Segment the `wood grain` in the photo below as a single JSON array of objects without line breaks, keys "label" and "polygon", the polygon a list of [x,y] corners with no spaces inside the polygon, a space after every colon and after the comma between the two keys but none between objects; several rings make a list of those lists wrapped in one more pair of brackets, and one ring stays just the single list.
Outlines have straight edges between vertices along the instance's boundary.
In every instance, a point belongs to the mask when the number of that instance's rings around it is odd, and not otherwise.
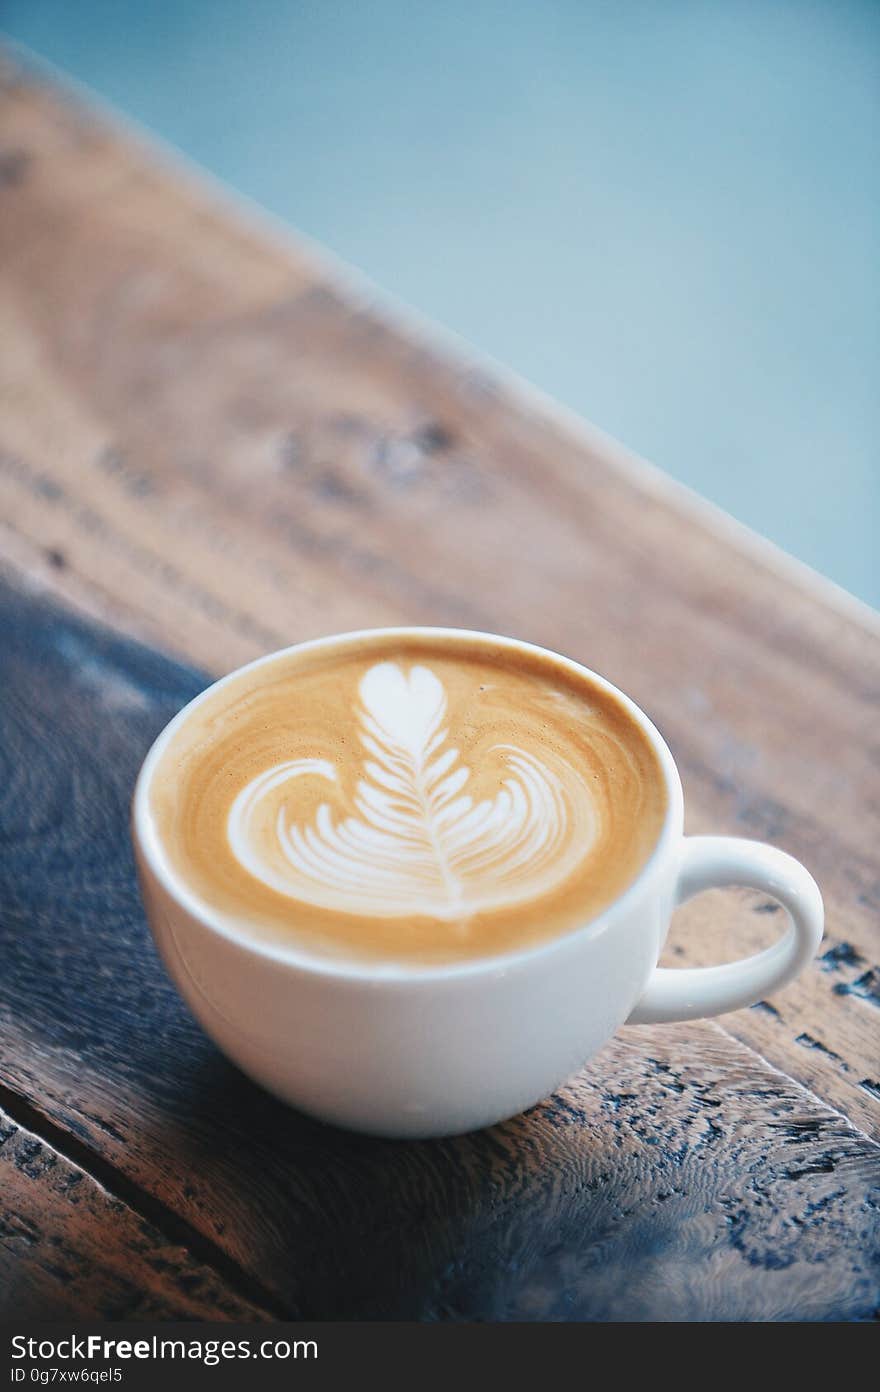
[{"label": "wood grain", "polygon": [[15,1123],[0,1107],[0,1318],[33,1319],[253,1320],[266,1317],[263,1311],[232,1293],[214,1271],[195,1260],[187,1250],[165,1236],[119,1198],[107,1192],[92,1176],[36,1135]]},{"label": "wood grain", "polygon": [[[740,1012],[724,1026],[875,1135],[880,942],[877,779],[880,640],[871,614],[731,526],[664,479],[517,386],[391,322],[362,286],[353,287],[270,230],[248,224],[221,196],[98,121],[72,99],[7,65],[0,89],[3,169],[0,204],[0,553],[58,594],[217,673],[268,649],[319,633],[397,621],[450,623],[516,634],[572,654],[628,689],[661,726],[682,767],[690,828],[767,838],[806,861],[826,896],[830,953],[765,1011]],[[669,953],[684,964],[724,959],[768,942],[776,925],[761,903],[719,896],[689,905],[674,927]]]},{"label": "wood grain", "polygon": [[586,1070],[546,1103],[504,1125],[456,1141],[406,1144],[370,1140],[313,1123],[259,1091],[223,1060],[186,1012],[154,954],[136,893],[127,828],[127,805],[136,768],[154,734],[203,681],[199,674],[16,588],[0,585],[0,846],[0,1077],[40,1122],[72,1137],[158,1212],[177,1215],[209,1253],[246,1274],[265,1294],[259,1306],[305,1318],[532,1319],[869,1319],[880,1303],[880,1148],[794,1082],[710,1024],[624,1030]]}]

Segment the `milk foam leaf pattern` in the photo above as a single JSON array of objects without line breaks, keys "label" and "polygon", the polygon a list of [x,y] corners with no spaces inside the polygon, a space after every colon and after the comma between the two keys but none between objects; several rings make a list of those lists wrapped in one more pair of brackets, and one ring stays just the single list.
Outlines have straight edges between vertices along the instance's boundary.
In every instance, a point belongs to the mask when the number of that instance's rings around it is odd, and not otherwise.
[{"label": "milk foam leaf pattern", "polygon": [[[335,813],[330,801],[321,803],[310,823],[299,825],[291,817],[285,802],[277,803],[278,790],[300,778],[317,776],[338,787],[336,769],[321,756],[279,764],[257,776],[236,796],[227,823],[231,847],[241,864],[258,879],[287,896],[336,911],[375,916],[422,916],[463,921],[474,912],[530,899],[559,883],[585,854],[595,833],[595,817],[587,784],[567,767],[565,780],[532,752],[501,743],[489,751],[503,763],[504,776],[496,796],[476,801],[467,790],[473,774],[449,741],[446,691],[432,670],[418,664],[405,671],[387,660],[369,667],[359,683],[358,734],[365,756],[349,816]],[[271,798],[278,809],[266,819]],[[578,825],[576,843],[569,832]]]}]

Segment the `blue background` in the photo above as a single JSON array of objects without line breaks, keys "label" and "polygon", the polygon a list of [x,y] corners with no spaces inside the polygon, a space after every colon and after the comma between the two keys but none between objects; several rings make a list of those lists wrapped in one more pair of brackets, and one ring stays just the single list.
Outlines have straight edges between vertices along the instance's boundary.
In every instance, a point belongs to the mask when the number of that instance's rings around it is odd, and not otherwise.
[{"label": "blue background", "polygon": [[534,0],[352,0],[309,4],[276,0],[0,0],[0,26],[236,187],[366,271],[375,281],[515,369],[744,521],[872,603],[879,604],[880,279],[876,265],[880,234],[880,4],[853,0]]}]

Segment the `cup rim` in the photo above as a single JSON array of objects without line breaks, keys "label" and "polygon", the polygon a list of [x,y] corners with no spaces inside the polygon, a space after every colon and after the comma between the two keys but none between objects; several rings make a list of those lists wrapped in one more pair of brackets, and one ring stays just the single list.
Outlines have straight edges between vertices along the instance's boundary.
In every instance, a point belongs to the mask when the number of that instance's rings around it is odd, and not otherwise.
[{"label": "cup rim", "polygon": [[[683,794],[679,772],[669,747],[651,720],[629,696],[604,677],[562,653],[527,641],[484,631],[432,625],[400,625],[358,629],[299,642],[256,658],[217,679],[192,699],[164,726],[149,748],[137,776],[131,803],[132,836],[137,850],[166,893],[195,920],[242,949],[276,961],[280,965],[309,974],[359,982],[435,983],[448,979],[462,979],[515,968],[605,931],[625,910],[683,832]],[[548,657],[617,699],[649,740],[663,773],[667,805],[662,827],[652,851],[632,881],[610,904],[578,925],[530,946],[455,963],[418,965],[337,961],[296,946],[263,940],[206,905],[170,865],[149,809],[149,786],[166,746],[198,706],[231,681],[288,656],[378,637],[406,639],[416,637],[486,641],[508,649]]]}]

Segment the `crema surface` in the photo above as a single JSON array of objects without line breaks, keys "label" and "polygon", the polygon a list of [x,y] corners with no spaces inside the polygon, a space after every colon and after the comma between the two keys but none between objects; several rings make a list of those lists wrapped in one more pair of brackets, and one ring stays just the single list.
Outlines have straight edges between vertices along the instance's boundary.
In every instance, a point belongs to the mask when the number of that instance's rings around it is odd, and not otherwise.
[{"label": "crema surface", "polygon": [[213,912],[259,936],[335,959],[417,965],[444,964],[519,949],[584,924],[623,891],[647,860],[659,836],[666,809],[664,778],[650,741],[618,700],[552,657],[462,637],[370,635],[316,650],[287,654],[225,683],[192,712],[165,749],[151,783],[150,810],[169,866]]}]

